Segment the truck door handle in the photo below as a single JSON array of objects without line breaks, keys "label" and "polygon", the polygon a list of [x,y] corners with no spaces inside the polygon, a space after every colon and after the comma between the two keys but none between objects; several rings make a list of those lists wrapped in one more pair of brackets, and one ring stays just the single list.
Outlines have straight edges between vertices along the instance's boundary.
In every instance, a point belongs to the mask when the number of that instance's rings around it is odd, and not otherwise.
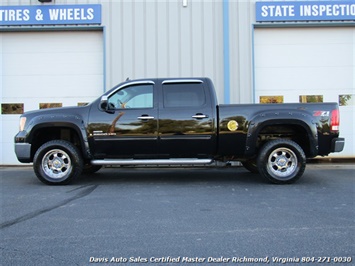
[{"label": "truck door handle", "polygon": [[203,114],[199,113],[197,113],[197,114],[192,116],[192,118],[199,119],[208,118],[208,115]]},{"label": "truck door handle", "polygon": [[152,116],[146,115],[142,115],[138,117],[137,118],[137,119],[144,120],[150,120],[155,118]]}]

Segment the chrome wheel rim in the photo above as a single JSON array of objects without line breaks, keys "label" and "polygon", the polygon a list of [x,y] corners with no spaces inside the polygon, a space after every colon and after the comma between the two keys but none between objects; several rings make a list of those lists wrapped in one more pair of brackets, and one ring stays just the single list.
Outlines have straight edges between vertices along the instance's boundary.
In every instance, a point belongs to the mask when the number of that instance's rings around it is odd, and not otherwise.
[{"label": "chrome wheel rim", "polygon": [[66,176],[71,171],[72,167],[71,161],[69,155],[65,152],[62,150],[58,149],[54,149],[47,152],[44,156],[42,160],[42,168],[46,175],[54,179],[60,179]]},{"label": "chrome wheel rim", "polygon": [[267,168],[268,172],[273,176],[278,179],[283,180],[291,178],[296,171],[297,169],[298,160],[296,155],[292,150],[282,147],[284,148],[279,148],[274,150],[270,155],[268,159]]}]

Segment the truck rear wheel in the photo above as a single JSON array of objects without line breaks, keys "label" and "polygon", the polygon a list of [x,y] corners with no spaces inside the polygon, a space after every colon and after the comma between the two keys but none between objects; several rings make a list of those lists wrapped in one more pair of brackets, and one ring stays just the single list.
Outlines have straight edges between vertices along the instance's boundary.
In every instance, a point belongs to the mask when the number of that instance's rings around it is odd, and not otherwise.
[{"label": "truck rear wheel", "polygon": [[287,184],[292,183],[298,180],[303,174],[305,170],[306,164],[306,158],[304,152],[300,146],[293,141],[285,139],[278,139],[270,141],[263,146],[260,151],[257,160],[257,164],[260,174],[268,180],[276,184]]},{"label": "truck rear wheel", "polygon": [[52,140],[42,145],[37,151],[34,157],[33,167],[35,173],[39,180],[46,184],[53,185],[63,185],[67,184],[71,182],[80,175],[83,169],[83,161],[77,148],[71,143],[67,141],[59,140]]}]

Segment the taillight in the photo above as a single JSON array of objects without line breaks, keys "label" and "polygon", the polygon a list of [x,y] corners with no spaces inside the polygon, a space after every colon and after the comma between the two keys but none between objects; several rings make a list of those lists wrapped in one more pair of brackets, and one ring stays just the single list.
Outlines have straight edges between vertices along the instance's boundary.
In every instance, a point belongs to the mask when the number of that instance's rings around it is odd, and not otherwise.
[{"label": "taillight", "polygon": [[334,132],[338,132],[339,130],[340,121],[340,117],[339,110],[337,109],[333,110],[332,110],[331,114],[330,125],[330,130]]}]

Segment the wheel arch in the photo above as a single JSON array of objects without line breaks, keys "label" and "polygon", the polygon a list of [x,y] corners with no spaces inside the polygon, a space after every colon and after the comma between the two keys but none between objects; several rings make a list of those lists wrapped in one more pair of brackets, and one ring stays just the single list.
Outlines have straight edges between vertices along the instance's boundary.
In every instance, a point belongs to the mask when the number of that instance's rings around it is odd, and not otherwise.
[{"label": "wheel arch", "polygon": [[[85,128],[83,124],[83,121],[76,116],[72,117],[66,115],[65,120],[69,120],[64,122],[59,120],[58,117],[59,116],[53,117],[40,118],[41,122],[36,119],[34,119],[38,121],[31,121],[33,125],[27,138],[29,143],[31,143],[31,160],[33,160],[34,155],[39,147],[46,142],[53,140],[64,140],[68,141],[72,143],[78,148],[82,155],[84,159],[88,159],[90,156]],[[64,120],[62,115],[61,120]]]},{"label": "wheel arch", "polygon": [[318,137],[316,125],[312,118],[308,115],[303,113],[290,113],[281,115],[278,113],[266,114],[260,115],[251,120],[249,124],[246,142],[246,147],[245,154],[248,156],[255,156],[260,148],[270,139],[285,138],[291,139],[301,146],[307,157],[315,157],[318,153]]}]

